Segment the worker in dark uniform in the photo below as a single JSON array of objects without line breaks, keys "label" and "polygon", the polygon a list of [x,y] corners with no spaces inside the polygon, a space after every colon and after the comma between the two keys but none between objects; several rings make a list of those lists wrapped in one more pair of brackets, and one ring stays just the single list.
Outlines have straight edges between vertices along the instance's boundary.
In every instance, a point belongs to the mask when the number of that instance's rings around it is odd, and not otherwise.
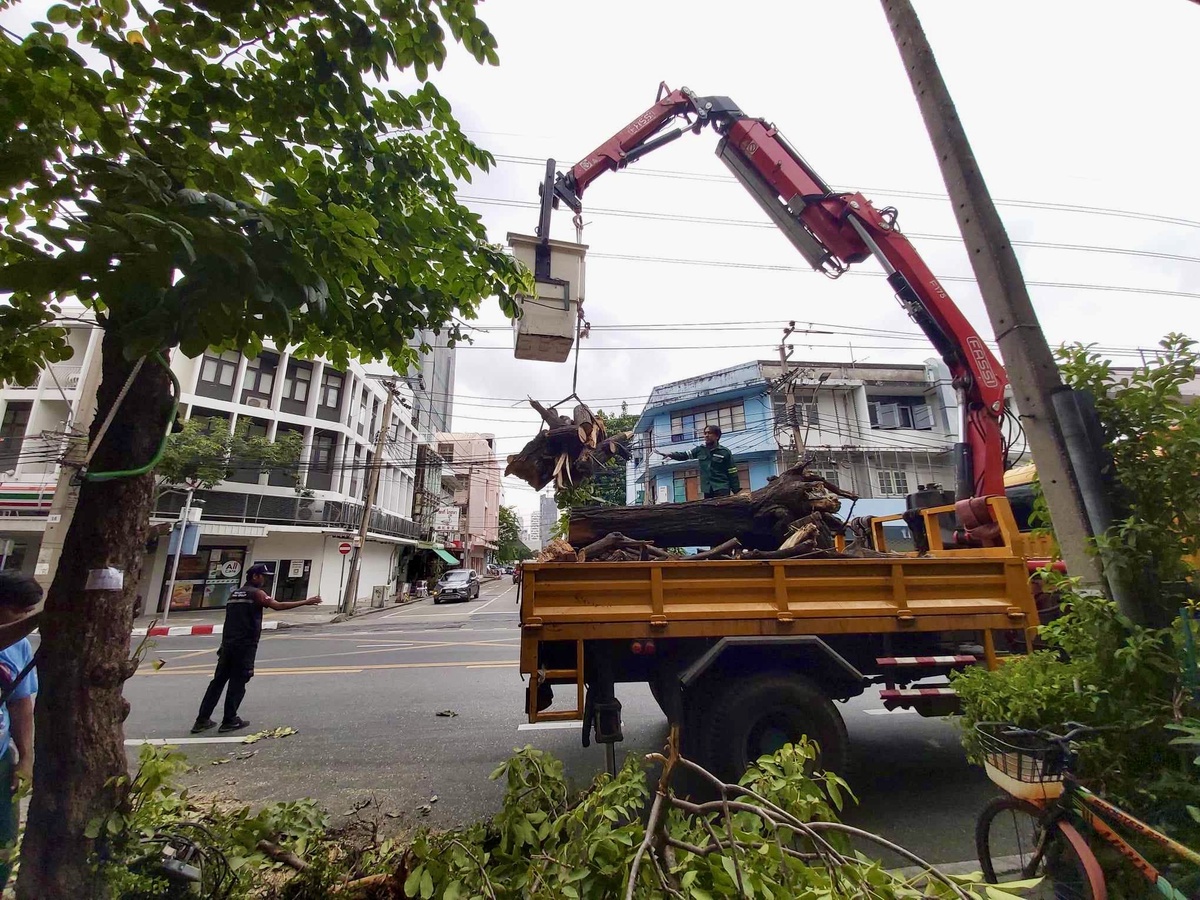
[{"label": "worker in dark uniform", "polygon": [[657,451],[660,455],[670,459],[679,460],[697,459],[699,464],[700,490],[705,499],[728,496],[739,493],[741,489],[737,470],[732,453],[719,443],[722,432],[718,425],[707,425],[704,430],[704,444],[696,447],[689,451],[669,452]]},{"label": "worker in dark uniform", "polygon": [[278,601],[266,594],[262,587],[269,572],[266,566],[258,564],[247,569],[245,585],[230,592],[225,609],[225,619],[215,672],[201,703],[198,715],[191,731],[197,733],[208,730],[216,724],[211,717],[224,689],[225,695],[223,718],[218,730],[226,733],[247,727],[250,723],[238,716],[238,708],[245,694],[247,682],[253,677],[255,659],[262,628],[263,609],[286,610],[322,603],[319,595],[296,601]]}]

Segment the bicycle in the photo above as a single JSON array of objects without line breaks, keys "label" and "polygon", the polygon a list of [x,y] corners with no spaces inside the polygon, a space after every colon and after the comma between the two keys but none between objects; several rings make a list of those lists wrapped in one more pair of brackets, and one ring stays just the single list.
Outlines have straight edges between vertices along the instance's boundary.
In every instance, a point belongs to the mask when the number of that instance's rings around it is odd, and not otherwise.
[{"label": "bicycle", "polygon": [[1087,789],[1073,776],[1077,755],[1073,744],[1082,738],[1107,730],[1066,722],[1067,734],[1058,735],[1046,730],[1033,731],[998,722],[980,722],[976,726],[989,778],[1007,793],[991,801],[980,813],[976,826],[976,846],[985,881],[998,883],[1041,878],[1036,896],[1066,900],[1107,900],[1108,894],[1104,873],[1088,842],[1088,834],[1114,848],[1161,895],[1172,900],[1189,900],[1115,830],[1113,822],[1187,861],[1200,867],[1200,854],[1162,834]]}]

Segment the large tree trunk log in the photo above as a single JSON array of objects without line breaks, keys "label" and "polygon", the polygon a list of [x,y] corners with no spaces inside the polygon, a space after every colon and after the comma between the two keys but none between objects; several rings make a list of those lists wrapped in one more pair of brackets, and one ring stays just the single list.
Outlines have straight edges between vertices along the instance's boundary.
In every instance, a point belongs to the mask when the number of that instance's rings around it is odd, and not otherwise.
[{"label": "large tree trunk log", "polygon": [[713,546],[735,537],[748,549],[776,550],[786,538],[789,524],[813,512],[837,513],[839,498],[829,491],[820,480],[803,474],[799,467],[794,467],[754,493],[685,503],[622,507],[588,507],[571,511],[570,542],[577,546],[588,544],[611,532],[619,532],[631,538],[652,541],[660,547]]},{"label": "large tree trunk log", "polygon": [[[17,895],[22,900],[72,900],[103,895],[90,862],[94,842],[84,836],[90,820],[108,815],[122,799],[122,789],[107,782],[127,772],[122,726],[129,708],[122,695],[123,683],[132,673],[129,648],[134,593],[139,582],[154,487],[153,475],[84,483],[42,616],[39,664],[40,691],[36,708],[36,752],[32,798],[21,856]],[[161,366],[147,358],[91,463],[94,472],[130,469],[150,460],[162,439],[169,403],[169,379]],[[92,440],[132,369],[110,324],[103,339],[103,370]],[[123,587],[118,590],[86,590],[89,572],[110,567],[123,571]]]}]

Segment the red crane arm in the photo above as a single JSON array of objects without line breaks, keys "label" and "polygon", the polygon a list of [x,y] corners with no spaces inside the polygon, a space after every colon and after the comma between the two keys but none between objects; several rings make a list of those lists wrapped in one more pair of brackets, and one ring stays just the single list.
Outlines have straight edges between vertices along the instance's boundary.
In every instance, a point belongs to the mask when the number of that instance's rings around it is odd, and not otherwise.
[{"label": "red crane arm", "polygon": [[[999,422],[1004,414],[1007,379],[1002,366],[897,226],[895,209],[877,210],[861,193],[834,193],[769,122],[748,117],[726,97],[698,97],[686,88],[668,92],[664,84],[654,105],[555,181],[553,200],[562,200],[578,213],[582,208],[581,194],[600,174],[618,169],[690,130],[698,132],[709,123],[723,136],[716,153],[814,268],[835,279],[851,266],[873,256],[881,263],[900,304],[930,339],[948,367],[965,404],[961,440],[966,446],[966,466],[960,477],[960,496],[1003,495],[1004,441]],[[689,126],[659,134],[673,119],[686,118]]]}]

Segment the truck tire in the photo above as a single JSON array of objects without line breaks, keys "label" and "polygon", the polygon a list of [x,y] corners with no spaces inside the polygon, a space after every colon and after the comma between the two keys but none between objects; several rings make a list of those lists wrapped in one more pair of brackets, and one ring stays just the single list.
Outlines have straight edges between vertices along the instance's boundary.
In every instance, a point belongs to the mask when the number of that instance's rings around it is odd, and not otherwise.
[{"label": "truck tire", "polygon": [[740,678],[719,690],[705,706],[705,711],[693,719],[701,730],[697,743],[705,758],[699,761],[725,782],[735,783],[760,756],[774,752],[786,743],[796,742],[802,734],[818,744],[820,751],[818,762],[820,768],[844,775],[848,767],[848,735],[842,718],[830,699],[816,683],[801,675],[778,673]]}]

